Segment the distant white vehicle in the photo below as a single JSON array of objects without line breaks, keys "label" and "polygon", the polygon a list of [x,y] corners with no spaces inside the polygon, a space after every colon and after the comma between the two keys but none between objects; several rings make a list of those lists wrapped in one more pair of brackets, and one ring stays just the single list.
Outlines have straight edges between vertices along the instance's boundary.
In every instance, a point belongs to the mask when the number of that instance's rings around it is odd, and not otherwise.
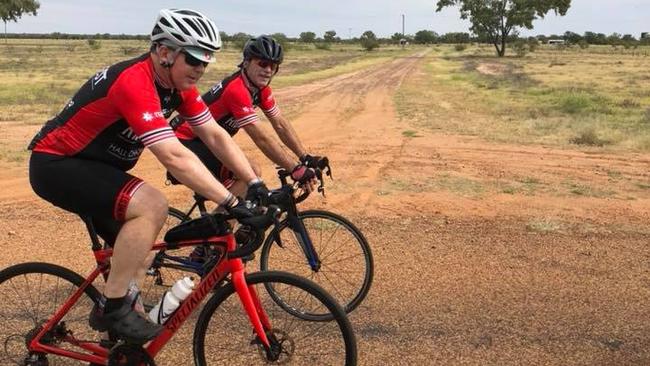
[{"label": "distant white vehicle", "polygon": [[552,40],[548,40],[547,44],[552,45],[564,45],[566,43],[564,39],[550,39]]}]

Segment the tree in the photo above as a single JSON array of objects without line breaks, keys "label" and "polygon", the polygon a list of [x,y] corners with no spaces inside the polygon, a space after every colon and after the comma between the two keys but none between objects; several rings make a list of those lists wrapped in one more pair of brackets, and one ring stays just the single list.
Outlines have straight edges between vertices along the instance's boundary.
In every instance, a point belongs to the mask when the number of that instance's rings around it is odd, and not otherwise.
[{"label": "tree", "polygon": [[0,19],[2,19],[4,23],[5,29],[5,44],[7,41],[7,22],[12,21],[17,22],[19,18],[21,18],[23,14],[28,14],[37,15],[37,11],[40,7],[40,3],[35,0],[0,0]]},{"label": "tree", "polygon": [[580,42],[583,38],[582,36],[576,33],[570,31],[566,31],[564,34],[563,38],[567,43],[572,44],[579,44]]},{"label": "tree", "polygon": [[430,44],[434,43],[438,40],[439,36],[436,32],[428,30],[421,30],[417,32],[416,33],[414,39],[415,43],[422,44]]},{"label": "tree", "polygon": [[533,29],[533,21],[539,18],[543,18],[552,9],[556,14],[565,15],[570,6],[571,0],[438,0],[436,12],[440,11],[446,7],[459,5],[462,19],[469,19],[472,25],[470,30],[480,37],[484,36],[495,46],[498,56],[501,57],[505,55],[506,43],[511,32],[517,32],[517,28],[522,27]]},{"label": "tree", "polygon": [[330,30],[325,32],[323,38],[325,42],[334,42],[340,40],[338,39],[340,38],[336,37],[336,31],[332,30]]},{"label": "tree", "polygon": [[373,50],[375,48],[379,47],[379,42],[376,37],[376,36],[373,32],[368,30],[369,31],[364,32],[360,38],[360,42],[363,48],[364,48],[369,51]]},{"label": "tree", "polygon": [[316,38],[316,34],[313,32],[307,31],[309,32],[301,32],[299,38],[300,42],[307,43],[312,43],[314,42]]}]

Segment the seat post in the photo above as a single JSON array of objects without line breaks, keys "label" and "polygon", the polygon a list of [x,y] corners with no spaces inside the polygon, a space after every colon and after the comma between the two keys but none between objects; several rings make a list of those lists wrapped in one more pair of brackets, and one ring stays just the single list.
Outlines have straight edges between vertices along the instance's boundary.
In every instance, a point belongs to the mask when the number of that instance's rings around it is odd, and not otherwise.
[{"label": "seat post", "polygon": [[86,216],[81,217],[85,224],[91,239],[92,246],[92,250],[95,251],[101,250],[103,247],[100,241],[91,218]]}]

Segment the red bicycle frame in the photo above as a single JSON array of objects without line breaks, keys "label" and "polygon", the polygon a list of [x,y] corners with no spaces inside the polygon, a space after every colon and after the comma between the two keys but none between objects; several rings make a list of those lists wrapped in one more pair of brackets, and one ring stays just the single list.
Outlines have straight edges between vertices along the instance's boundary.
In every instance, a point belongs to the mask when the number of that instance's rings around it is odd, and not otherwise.
[{"label": "red bicycle frame", "polygon": [[[202,278],[198,286],[173,314],[164,325],[163,331],[144,348],[153,359],[172,337],[190,315],[210,293],[214,286],[224,279],[228,274],[232,274],[232,282],[254,330],[262,344],[268,349],[270,345],[265,330],[271,329],[270,321],[259,301],[254,287],[246,285],[244,264],[240,258],[228,258],[227,254]],[[110,268],[109,260],[112,255],[112,248],[93,251],[97,262],[96,267],[81,286],[74,292],[47,322],[43,328],[29,344],[29,351],[54,354],[74,359],[99,364],[106,364],[108,360],[109,350],[101,346],[96,342],[78,341],[72,334],[65,337],[65,341],[87,351],[87,353],[77,352],[46,344],[41,343],[42,337],[56,326],[83,294],[86,288],[91,285],[100,274],[107,275]],[[233,233],[222,236],[217,236],[206,239],[182,241],[174,244],[174,248],[210,244],[226,244],[227,253],[236,250],[236,244]],[[151,251],[157,251],[167,248],[167,243],[161,242],[154,245]]]}]

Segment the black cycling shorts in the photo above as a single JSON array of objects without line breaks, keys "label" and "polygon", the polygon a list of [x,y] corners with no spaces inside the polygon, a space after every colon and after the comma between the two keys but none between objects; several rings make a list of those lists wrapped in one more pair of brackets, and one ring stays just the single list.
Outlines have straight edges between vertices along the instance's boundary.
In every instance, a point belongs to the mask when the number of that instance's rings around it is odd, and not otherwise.
[{"label": "black cycling shorts", "polygon": [[32,187],[36,194],[56,206],[85,218],[91,218],[97,232],[111,246],[125,218],[126,211],[131,198],[144,183],[142,180],[103,162],[37,152],[33,152],[30,159],[29,176]]},{"label": "black cycling shorts", "polygon": [[235,176],[233,172],[223,165],[221,161],[217,159],[211,151],[198,137],[194,139],[190,140],[179,139],[181,143],[195,154],[215,177],[218,180],[227,188],[230,188],[237,178]]}]

